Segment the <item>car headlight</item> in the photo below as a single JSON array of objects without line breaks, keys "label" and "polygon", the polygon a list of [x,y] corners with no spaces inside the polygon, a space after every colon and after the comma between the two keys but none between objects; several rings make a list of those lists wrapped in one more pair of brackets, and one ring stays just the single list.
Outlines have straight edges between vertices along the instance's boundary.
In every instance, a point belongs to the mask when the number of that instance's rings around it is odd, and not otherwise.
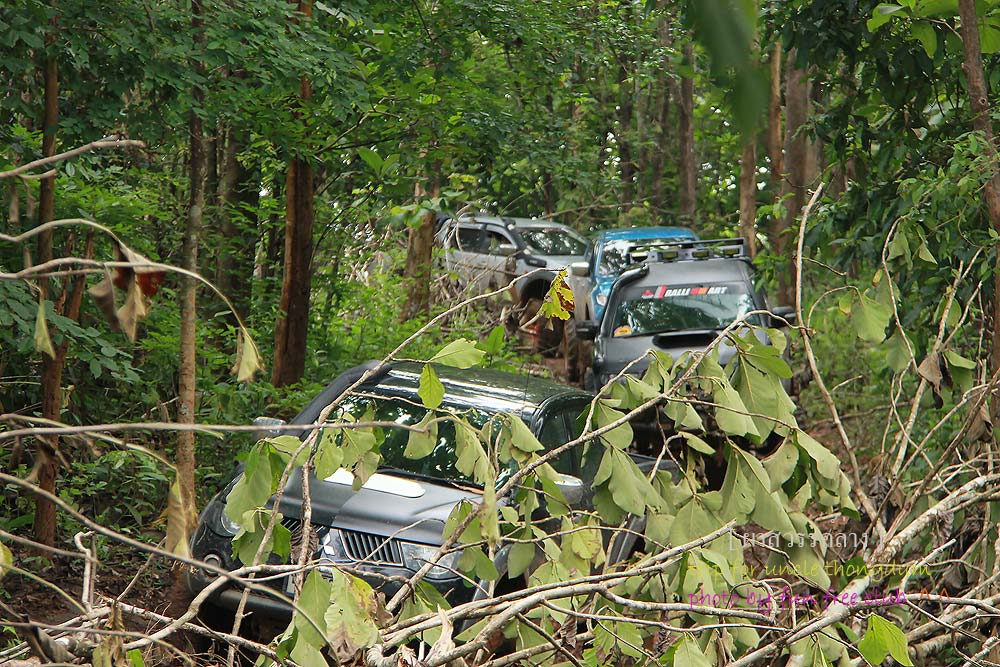
[{"label": "car headlight", "polygon": [[[435,546],[404,542],[400,542],[400,547],[406,566],[414,571],[418,570],[437,554],[439,547]],[[429,571],[427,577],[433,579],[455,578],[458,562],[461,555],[460,550],[443,555]]]},{"label": "car headlight", "polygon": [[225,511],[225,507],[223,504],[220,514],[219,524],[223,531],[223,534],[227,536],[235,536],[242,528],[241,524],[238,523],[229,518]]},{"label": "car headlight", "polygon": [[596,296],[596,301],[598,305],[602,306],[602,307],[606,305],[608,296],[607,294],[601,293]]}]

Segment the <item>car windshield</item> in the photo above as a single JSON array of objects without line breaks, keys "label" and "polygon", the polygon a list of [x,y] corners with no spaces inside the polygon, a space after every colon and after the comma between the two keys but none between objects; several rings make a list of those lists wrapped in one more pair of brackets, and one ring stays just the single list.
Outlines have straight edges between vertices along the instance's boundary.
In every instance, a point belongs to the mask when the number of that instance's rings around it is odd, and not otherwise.
[{"label": "car windshield", "polygon": [[600,275],[616,275],[629,266],[640,260],[633,256],[633,252],[648,246],[670,242],[694,240],[684,237],[664,237],[666,238],[631,240],[616,240],[608,241],[603,247],[598,271]]},{"label": "car windshield", "polygon": [[[456,466],[456,439],[454,423],[450,420],[444,419],[436,423],[437,437],[435,446],[428,456],[417,459],[411,459],[404,456],[410,432],[407,428],[386,428],[380,430],[384,436],[379,449],[382,459],[380,467],[387,467],[421,476],[475,485],[474,481],[460,472]],[[428,411],[423,407],[403,399],[365,396],[352,396],[344,400],[341,409],[352,416],[354,420],[365,421],[393,422],[402,426],[416,425]],[[462,413],[470,423],[479,428],[485,425],[492,415],[475,410],[469,410]]]},{"label": "car windshield", "polygon": [[[635,285],[627,288],[615,311],[612,332],[613,337],[649,335],[659,333],[694,330],[721,330],[756,308],[753,297],[742,283],[720,283],[716,284],[678,285]],[[758,315],[749,320],[754,324],[761,324]]]},{"label": "car windshield", "polygon": [[554,227],[542,227],[540,228],[524,228],[518,230],[529,249],[533,254],[554,256],[567,255],[583,255],[587,248],[587,242],[581,237],[565,229]]}]

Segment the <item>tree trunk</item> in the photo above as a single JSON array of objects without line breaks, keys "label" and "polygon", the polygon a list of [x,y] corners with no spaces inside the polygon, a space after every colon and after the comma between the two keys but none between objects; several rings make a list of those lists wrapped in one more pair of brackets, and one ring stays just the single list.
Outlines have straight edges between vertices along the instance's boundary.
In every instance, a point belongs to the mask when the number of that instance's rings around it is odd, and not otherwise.
[{"label": "tree trunk", "polygon": [[[221,236],[226,240],[218,255],[215,280],[218,287],[232,302],[236,310],[243,317],[249,311],[250,289],[250,278],[253,272],[254,256],[258,239],[252,232],[256,232],[257,226],[254,219],[258,205],[260,186],[253,171],[245,168],[237,158],[245,146],[245,136],[231,125],[226,130],[219,184],[219,228]],[[251,219],[250,224],[240,224],[247,219]]]},{"label": "tree trunk", "polygon": [[776,225],[772,226],[771,239],[772,251],[779,259],[782,269],[778,271],[778,303],[784,305],[794,302],[794,259],[791,254],[790,230],[794,229],[806,197],[808,158],[808,139],[801,130],[808,119],[809,95],[810,84],[804,72],[795,66],[794,57],[790,55],[787,65],[785,95],[786,104],[785,153],[784,160],[785,176],[782,194],[785,210],[784,219],[775,219]]},{"label": "tree trunk", "polygon": [[[275,353],[271,382],[276,386],[285,386],[297,382],[304,375],[311,290],[311,264],[313,248],[314,200],[313,167],[307,159],[297,155],[289,161],[286,180],[286,209],[284,270],[279,314],[275,335]],[[300,80],[300,103],[307,104],[312,96],[311,81],[303,76]],[[298,11],[307,21],[312,15],[312,0],[299,0]],[[306,123],[300,114],[299,121]]]},{"label": "tree trunk", "polygon": [[[697,167],[694,137],[694,76],[681,78],[679,105],[679,176],[680,184],[679,211],[688,221],[692,223],[696,208]],[[683,61],[693,69],[695,64],[692,45],[688,43],[683,48]]]},{"label": "tree trunk", "polygon": [[615,139],[618,149],[621,188],[620,203],[626,211],[634,206],[635,194],[635,166],[631,140],[634,104],[634,95],[632,89],[626,89],[628,73],[625,67],[620,67],[618,79],[619,87],[618,114],[618,128],[615,134]]},{"label": "tree trunk", "polygon": [[739,183],[739,226],[741,236],[745,239],[747,252],[751,258],[756,256],[756,196],[757,192],[756,175],[756,138],[751,135],[745,141],[741,157]]},{"label": "tree trunk", "polygon": [[[983,193],[991,225],[995,231],[1000,232],[1000,163],[994,142],[994,135],[990,114],[987,83],[985,79],[975,0],[958,0],[961,23],[961,31],[964,47],[963,69],[966,77],[973,119],[973,129],[983,134],[987,150],[993,162],[991,176],[985,185]],[[994,286],[992,312],[992,343],[990,361],[990,373],[996,373],[1000,367],[1000,283],[1000,243],[998,243],[996,263],[993,270]],[[991,411],[995,419],[1000,413],[999,402],[995,401]]]},{"label": "tree trunk", "polygon": [[[427,311],[430,304],[430,288],[432,277],[432,261],[436,212],[428,211],[423,215],[420,223],[409,231],[406,262],[403,281],[404,286],[407,291],[407,298],[400,316],[400,321],[405,321]],[[432,175],[429,186],[426,190],[419,181],[415,187],[414,198],[418,201],[426,197],[437,197],[440,193],[438,173],[439,168],[436,164],[431,166]]]},{"label": "tree trunk", "polygon": [[[44,95],[42,155],[48,157],[56,154],[57,134],[59,81],[56,57],[50,52],[43,64]],[[62,406],[61,380],[65,358],[65,346],[58,346],[54,359],[43,353],[41,378],[42,392],[42,414],[45,419],[60,421]],[[58,436],[53,435],[38,440],[38,485],[44,491],[55,494],[58,469]],[[34,524],[35,541],[51,547],[55,544],[56,528],[56,509],[54,503],[40,497],[36,497]],[[41,180],[38,208],[38,224],[42,225],[54,219],[55,197],[55,177]],[[39,234],[38,247],[38,262],[42,263],[52,260],[54,255],[52,229]],[[51,299],[49,278],[40,278],[38,282],[42,307],[46,299]],[[47,41],[50,47],[54,46],[56,32],[55,17]]]},{"label": "tree trunk", "polygon": [[665,222],[665,210],[664,173],[671,135],[668,130],[670,109],[671,89],[666,73],[670,64],[668,55],[671,42],[668,22],[664,17],[658,27],[658,43],[664,54],[661,63],[662,76],[657,77],[654,82],[655,87],[653,108],[652,113],[656,115],[654,132],[655,144],[652,148],[652,153],[649,167],[650,199],[657,221],[661,223]]},{"label": "tree trunk", "polygon": [[[192,86],[192,107],[189,113],[189,190],[187,220],[182,245],[182,268],[192,272],[198,271],[198,253],[205,201],[206,171],[208,160],[202,119],[199,115],[204,98],[204,91],[197,86]],[[181,424],[195,424],[197,353],[196,335],[197,315],[197,280],[182,275],[180,295],[180,325],[177,422]],[[183,529],[173,534],[187,535],[194,527],[196,519],[195,467],[195,433],[191,431],[179,431],[177,440],[176,465],[182,512]],[[191,9],[196,49],[202,41],[202,0],[192,0]],[[192,67],[197,73],[204,70],[203,64],[197,60]]]},{"label": "tree trunk", "polygon": [[770,93],[768,107],[768,116],[766,142],[766,148],[770,164],[770,186],[772,203],[777,203],[781,195],[783,176],[783,160],[781,104],[781,87],[782,79],[781,68],[782,52],[780,42],[774,45],[770,61]]}]

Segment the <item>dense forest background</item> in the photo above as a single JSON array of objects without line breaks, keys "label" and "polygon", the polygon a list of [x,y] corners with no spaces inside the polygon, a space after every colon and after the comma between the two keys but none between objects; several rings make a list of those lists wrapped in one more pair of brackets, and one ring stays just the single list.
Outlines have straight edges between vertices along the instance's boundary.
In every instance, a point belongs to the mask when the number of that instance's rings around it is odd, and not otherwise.
[{"label": "dense forest background", "polygon": [[[42,573],[82,524],[54,500],[126,535],[156,544],[168,519],[187,525],[252,444],[248,434],[215,435],[169,424],[244,424],[261,414],[287,417],[341,370],[386,354],[468,295],[436,267],[431,239],[438,213],[469,210],[554,219],[587,234],[618,226],[684,225],[707,237],[746,238],[774,302],[798,307],[803,328],[791,337],[800,423],[839,455],[864,516],[869,563],[903,557],[899,541],[944,563],[924,585],[953,625],[970,603],[996,613],[995,390],[1000,361],[994,302],[999,296],[1000,187],[989,90],[1000,84],[1000,6],[993,1],[901,0],[897,5],[866,0],[518,1],[454,0],[291,2],[17,0],[0,7],[0,219],[0,468],[3,484],[0,564]],[[955,633],[908,610],[897,618],[918,658],[958,665],[963,655],[994,656],[989,622]],[[404,356],[424,360],[453,338],[482,339],[503,320],[500,302],[450,314],[409,345]],[[490,357],[502,368],[552,372],[510,338]],[[159,423],[134,433],[92,438],[93,424]],[[764,660],[745,646],[711,664]],[[809,653],[818,666],[838,654]]]}]

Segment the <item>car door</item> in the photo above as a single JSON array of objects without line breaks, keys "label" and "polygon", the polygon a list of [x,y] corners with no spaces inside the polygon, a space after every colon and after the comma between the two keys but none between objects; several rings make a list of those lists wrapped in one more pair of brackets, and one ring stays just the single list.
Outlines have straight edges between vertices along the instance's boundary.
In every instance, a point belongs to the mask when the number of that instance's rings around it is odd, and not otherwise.
[{"label": "car door", "polygon": [[487,241],[484,230],[482,225],[461,223],[453,226],[446,242],[446,269],[459,275],[462,282],[467,285],[477,281],[482,269],[482,251]]},{"label": "car door", "polygon": [[486,237],[484,251],[481,261],[484,279],[481,286],[484,291],[496,289],[509,283],[515,276],[516,260],[510,255],[502,251],[503,246],[516,246],[515,240],[504,230],[488,226],[484,231]]}]

